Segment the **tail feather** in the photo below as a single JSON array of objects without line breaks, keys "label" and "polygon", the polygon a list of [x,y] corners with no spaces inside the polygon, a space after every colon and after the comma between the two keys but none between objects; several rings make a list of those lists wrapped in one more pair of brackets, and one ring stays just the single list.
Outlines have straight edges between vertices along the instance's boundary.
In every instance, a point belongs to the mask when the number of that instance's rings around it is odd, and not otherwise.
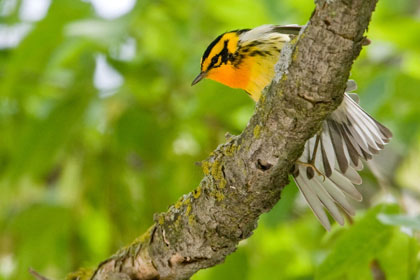
[{"label": "tail feather", "polygon": [[[354,186],[362,183],[362,179],[358,173],[363,167],[362,158],[367,160],[384,148],[385,144],[389,142],[392,135],[391,131],[374,119],[359,106],[357,94],[346,92],[342,104],[324,121],[317,150],[315,156],[314,166],[326,176],[324,177],[313,172],[304,171],[306,167],[298,164],[297,171],[294,175],[295,181],[310,207],[323,226],[329,231],[330,223],[324,209],[324,207],[339,224],[343,224],[344,220],[339,210],[341,208],[350,215],[354,215],[355,211],[348,202],[347,197],[358,201],[362,201],[362,195]],[[303,162],[309,162],[313,153],[317,136],[313,136],[305,145],[304,151],[299,160]],[[356,89],[354,83],[347,89]]]},{"label": "tail feather", "polygon": [[295,180],[299,189],[310,207],[322,225],[328,230],[330,230],[331,226],[328,218],[324,210],[321,202],[317,196],[313,191],[313,185],[311,181],[307,176],[303,175],[304,168],[299,167],[299,173],[302,173],[302,175],[298,175]]},{"label": "tail feather", "polygon": [[322,181],[322,185],[325,189],[339,206],[340,206],[350,215],[354,215],[355,213],[354,209],[352,207],[349,203],[344,193],[339,189],[337,187],[328,177],[323,183]]},{"label": "tail feather", "polygon": [[345,145],[344,145],[342,136],[336,124],[337,123],[330,120],[327,120],[327,126],[329,130],[330,136],[331,136],[333,149],[335,153],[335,158],[341,171],[345,173],[348,167],[348,158],[345,153]]},{"label": "tail feather", "polygon": [[338,223],[342,225],[344,224],[344,220],[334,200],[327,191],[323,185],[325,183],[318,180],[314,180],[315,185],[313,189],[314,189],[317,196],[322,203],[325,207],[330,212],[332,216]]},{"label": "tail feather", "polygon": [[[297,186],[315,215],[323,226],[325,228],[330,231],[331,226],[328,217],[323,209],[323,205],[317,194],[315,192],[316,188],[314,188],[314,181],[319,180],[319,176],[315,176],[310,179],[306,174],[305,166],[297,165],[298,171],[294,176]],[[305,149],[300,159],[300,160],[305,161],[309,160],[307,153],[310,149]]]},{"label": "tail feather", "polygon": [[337,170],[338,171],[334,172],[330,178],[332,182],[346,194],[350,197],[355,200],[360,201],[362,200],[362,196],[359,191],[355,188],[351,181],[343,175]]},{"label": "tail feather", "polygon": [[356,169],[352,168],[348,168],[344,174],[343,175],[352,183],[356,185],[360,185],[362,183],[362,179]]},{"label": "tail feather", "polygon": [[344,145],[345,145],[348,151],[349,156],[351,160],[349,163],[350,165],[351,166],[357,169],[360,165],[361,162],[359,158],[359,154],[360,152],[355,146],[350,139],[350,138],[347,132],[343,126],[338,126],[339,128],[339,132],[343,137],[343,139],[345,143]]},{"label": "tail feather", "polygon": [[[323,163],[325,170],[332,169],[324,175],[328,176],[327,177],[331,176],[332,172],[333,169],[334,171],[335,165],[335,161],[336,163],[334,149],[330,148],[333,147],[333,146],[331,138],[327,124],[324,121],[323,128],[321,138],[321,147],[324,147],[325,153],[325,158],[323,154]],[[326,167],[329,166],[329,168]],[[310,148],[309,146],[308,149]]]}]

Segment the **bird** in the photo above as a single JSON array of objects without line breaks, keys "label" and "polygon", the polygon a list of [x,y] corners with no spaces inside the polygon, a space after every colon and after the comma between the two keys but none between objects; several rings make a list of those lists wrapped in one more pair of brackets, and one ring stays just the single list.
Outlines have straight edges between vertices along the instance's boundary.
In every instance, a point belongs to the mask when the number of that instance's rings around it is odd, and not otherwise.
[{"label": "bird", "polygon": [[[342,103],[323,121],[320,131],[306,142],[301,156],[296,162],[292,174],[297,186],[311,209],[324,228],[328,231],[331,229],[331,223],[326,212],[329,212],[332,218],[341,225],[345,223],[343,214],[347,213],[350,217],[355,215],[355,210],[349,202],[349,198],[358,201],[362,201],[362,196],[354,185],[360,185],[362,180],[358,172],[363,169],[362,159],[369,160],[382,149],[389,142],[392,137],[391,131],[368,114],[360,107],[358,95],[352,92],[357,88],[355,81],[350,80],[347,84]],[[296,25],[276,25],[268,24],[249,29],[241,29],[225,32],[212,41],[205,51],[201,59],[201,71],[191,84],[194,85],[204,79],[210,79],[230,87],[244,90],[256,103],[260,99],[263,89],[269,85],[275,76],[275,65],[279,59],[283,46],[297,36],[303,27]]]}]

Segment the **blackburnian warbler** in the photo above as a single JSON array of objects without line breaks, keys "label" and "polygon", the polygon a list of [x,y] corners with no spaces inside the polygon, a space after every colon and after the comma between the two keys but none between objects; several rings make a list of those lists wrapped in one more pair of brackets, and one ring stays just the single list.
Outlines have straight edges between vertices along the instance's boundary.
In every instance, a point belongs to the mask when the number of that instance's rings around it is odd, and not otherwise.
[{"label": "blackburnian warbler", "polygon": [[[353,184],[361,184],[362,180],[358,173],[363,167],[361,159],[368,160],[388,143],[393,134],[389,130],[366,113],[358,104],[357,94],[348,93],[356,88],[355,82],[349,82],[342,103],[323,123],[322,130],[305,144],[304,151],[297,163],[293,175],[298,187],[312,210],[323,226],[329,231],[330,223],[324,209],[325,207],[339,224],[344,225],[344,219],[338,207],[340,207],[350,215],[354,215],[355,211],[349,203],[346,196],[359,201],[363,198]],[[201,73],[192,81],[193,85],[205,78],[211,79],[233,88],[244,89],[254,101],[258,101],[264,88],[271,82],[275,74],[275,65],[278,60],[282,47],[300,32],[301,26],[291,26],[263,25],[252,29],[244,29],[227,32],[217,37],[208,47],[204,53],[201,62]]]}]

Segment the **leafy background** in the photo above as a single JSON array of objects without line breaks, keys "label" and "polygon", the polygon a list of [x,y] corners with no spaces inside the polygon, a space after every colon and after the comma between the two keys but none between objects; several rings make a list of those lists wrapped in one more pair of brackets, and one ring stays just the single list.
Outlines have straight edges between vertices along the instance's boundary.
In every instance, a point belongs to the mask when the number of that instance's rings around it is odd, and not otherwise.
[{"label": "leafy background", "polygon": [[[92,267],[143,232],[151,225],[153,213],[163,211],[180,196],[196,187],[203,173],[195,163],[205,158],[224,138],[224,133],[240,134],[254,109],[254,103],[244,94],[207,80],[192,88],[190,83],[199,70],[200,56],[211,40],[224,31],[270,23],[306,23],[315,5],[309,0],[280,1],[276,0],[187,0],[183,1],[161,0],[88,1],[68,0],[0,0],[0,279],[32,279],[27,271],[30,266],[53,279],[60,279],[80,266]],[[415,279],[419,279],[420,181],[420,3],[413,0],[380,0],[367,35],[373,43],[363,50],[352,71],[352,78],[358,82],[362,107],[393,130],[395,137],[382,154],[363,173],[364,183],[360,188],[366,199],[357,205],[358,211],[354,224],[341,227],[335,225],[330,233],[325,232],[305,205],[293,184],[286,188],[280,202],[270,213],[263,215],[253,236],[240,244],[238,251],[228,257],[225,264],[200,272],[191,279],[374,279]]]}]

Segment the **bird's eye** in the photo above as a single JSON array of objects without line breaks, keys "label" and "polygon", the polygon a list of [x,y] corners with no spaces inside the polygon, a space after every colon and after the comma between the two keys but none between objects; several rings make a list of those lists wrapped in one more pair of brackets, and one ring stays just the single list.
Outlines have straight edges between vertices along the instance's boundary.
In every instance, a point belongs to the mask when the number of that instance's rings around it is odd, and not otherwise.
[{"label": "bird's eye", "polygon": [[217,58],[216,56],[212,58],[211,62],[212,64],[216,64],[218,60],[218,56]]}]

